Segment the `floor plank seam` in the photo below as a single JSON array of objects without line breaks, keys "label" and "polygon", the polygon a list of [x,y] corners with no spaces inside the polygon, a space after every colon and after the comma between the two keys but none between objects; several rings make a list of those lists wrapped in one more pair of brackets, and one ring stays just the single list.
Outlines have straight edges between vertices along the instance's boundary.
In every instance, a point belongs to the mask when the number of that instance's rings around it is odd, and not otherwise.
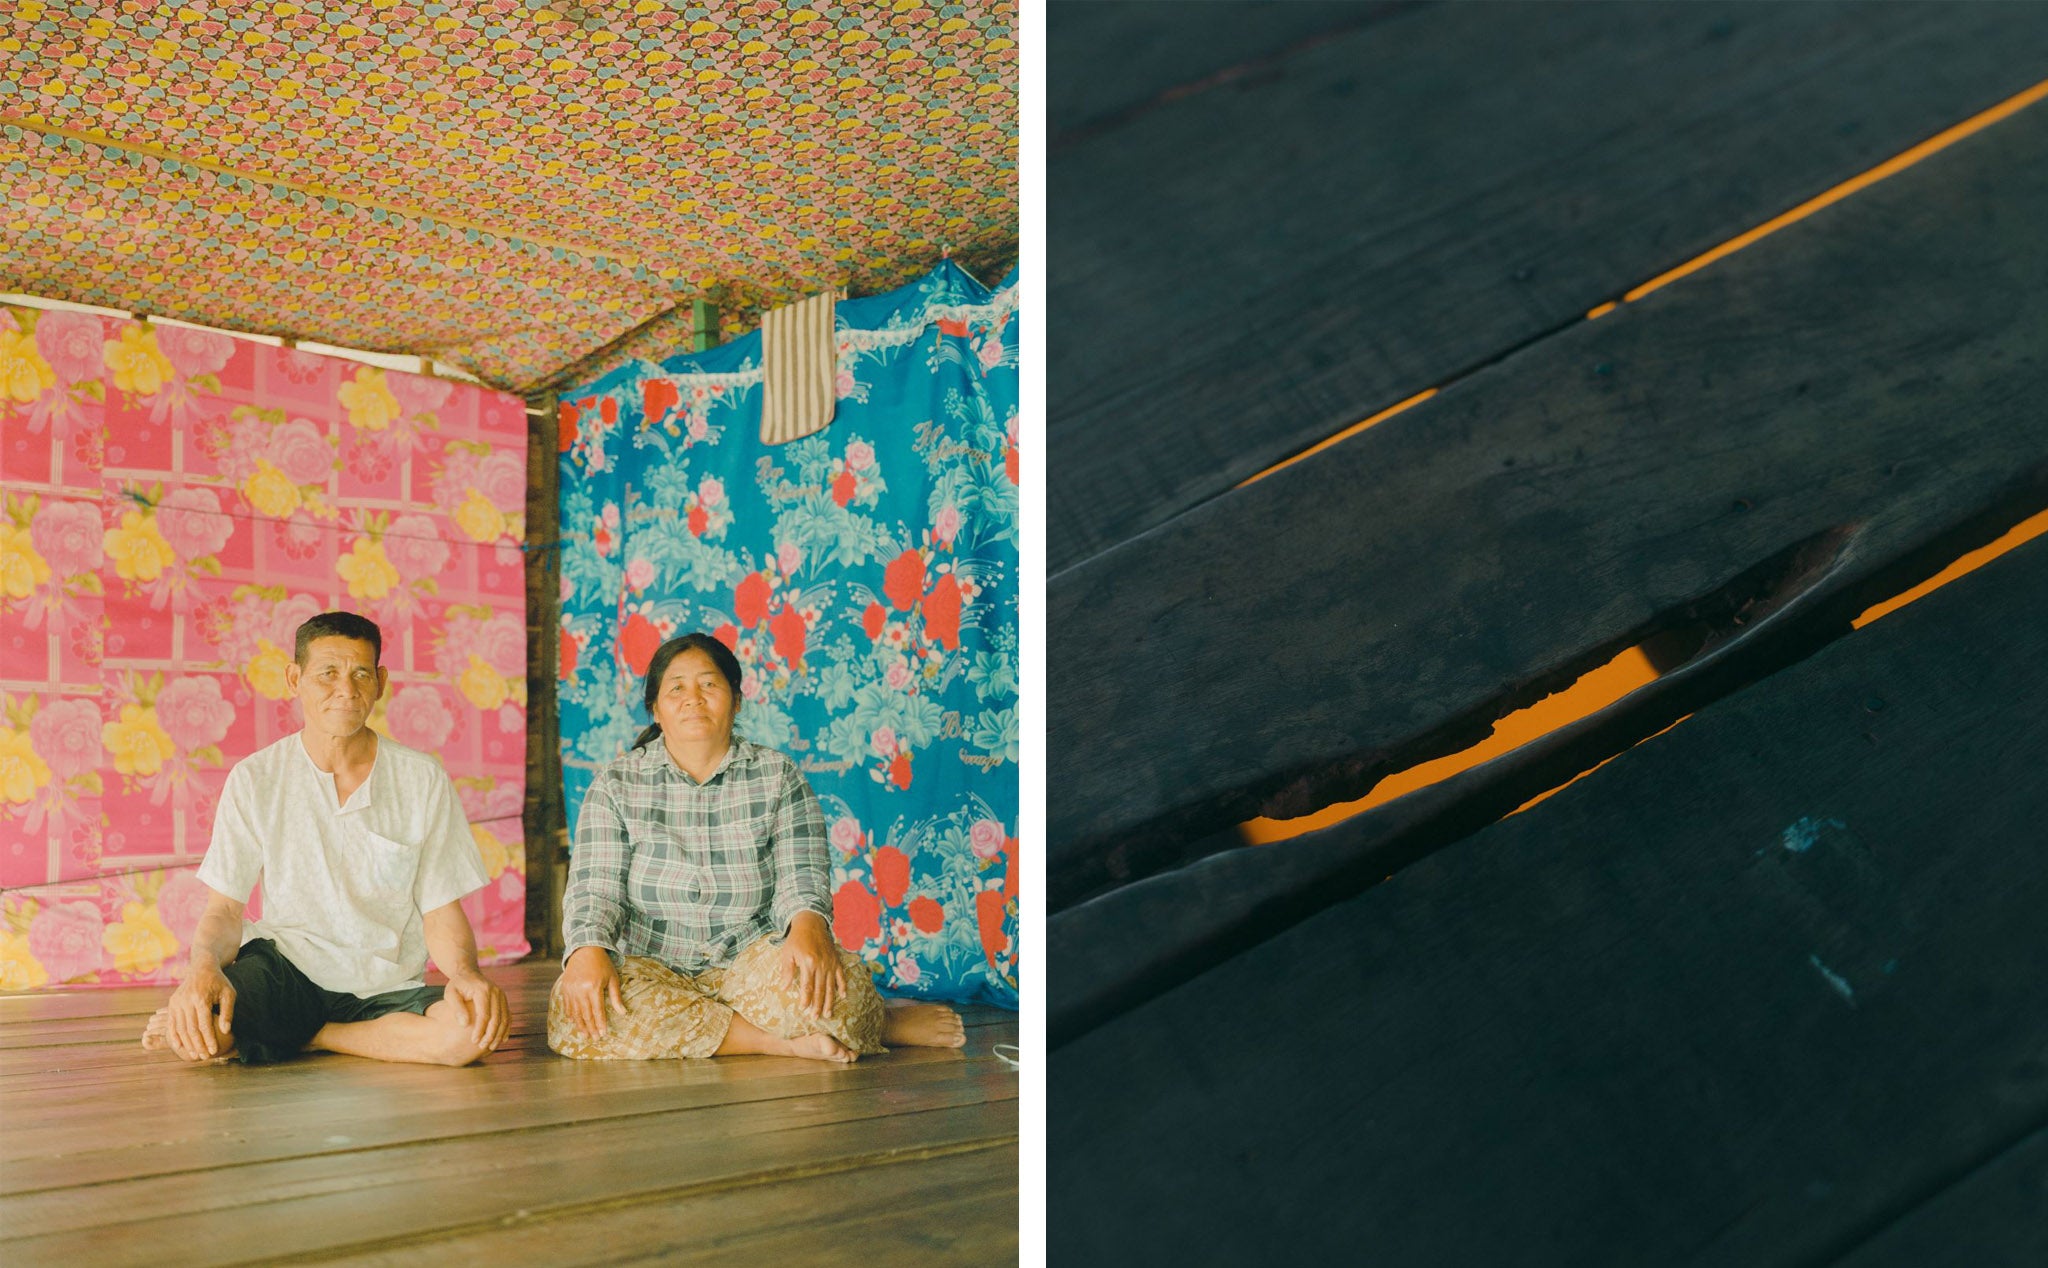
[{"label": "floor plank seam", "polygon": [[[528,1227],[549,1221],[730,1192],[790,1181],[816,1178],[870,1168],[954,1157],[1017,1145],[1019,1138],[1015,1133],[946,1145],[912,1146],[847,1157],[827,1162],[781,1167],[636,1193],[542,1208],[520,1208],[510,1215],[470,1221],[427,1232],[367,1240],[291,1256],[290,1263],[329,1261],[448,1240],[513,1227]],[[260,1258],[238,1262],[245,1265],[283,1262]]]},{"label": "floor plank seam", "polygon": [[[2048,468],[2035,468],[2010,482],[1988,506],[1930,533],[1925,541],[1848,584],[1831,587],[1831,580],[1856,554],[1856,526],[1839,526],[1811,537],[1678,611],[1697,610],[1723,593],[1754,593],[1759,601],[1746,623],[1717,632],[1693,657],[1618,701],[1477,766],[1323,830],[1363,832],[1373,819],[1388,825],[1378,843],[1309,891],[1270,895],[1264,909],[1214,931],[1165,970],[1129,984],[1080,1013],[1054,1018],[1053,1051],[1380,883],[1391,875],[1476,834],[1511,813],[1528,789],[1516,790],[1517,770],[1558,763],[1579,749],[1608,756],[1581,769],[1582,775],[1670,729],[1677,719],[1727,699],[1852,640],[1882,621],[1854,629],[1849,618],[1944,567],[1944,561],[1996,539],[2014,525],[2048,511]],[[1092,893],[1051,913],[1053,921],[1141,885],[1237,851],[1226,851],[1185,861]]]},{"label": "floor plank seam", "polygon": [[[1700,252],[1695,252],[1582,314],[1574,315],[1447,375],[1437,384],[1389,393],[1389,401],[1354,413],[1362,419],[1407,412],[1400,406],[1425,395],[1439,395],[1529,349],[1636,302],[1674,282],[1705,269],[1785,227],[1827,207],[1851,199],[1906,167],[1978,132],[1983,132],[2048,95],[2046,80],[1990,108],[1968,116],[1931,137]],[[1126,545],[1164,531],[1188,515],[1272,474],[1360,427],[1354,422],[1298,447],[1243,480],[1202,497],[1138,533],[1095,548],[1048,573],[1047,584]]]},{"label": "floor plank seam", "polygon": [[[642,1111],[463,1133],[450,1133],[430,1137],[392,1141],[235,1162],[211,1162],[206,1165],[30,1189],[6,1190],[0,1199],[10,1199],[174,1177],[357,1155],[369,1155],[455,1141],[470,1144],[582,1127],[617,1125],[686,1113],[723,1110],[739,1106],[758,1107],[782,1100],[834,1095],[839,1093],[810,1091],[733,1101],[719,1101],[664,1110]],[[958,1109],[977,1104],[997,1104],[1017,1099],[1015,1089],[1008,1095],[990,1095],[981,1100],[905,1111],[881,1105],[871,1112],[855,1114],[835,1122],[860,1122],[886,1118],[903,1118]],[[767,1127],[760,1134],[807,1130],[816,1125],[812,1121]],[[870,1087],[842,1089],[846,1093],[877,1090]]]},{"label": "floor plank seam", "polygon": [[1977,1156],[1936,1177],[1919,1191],[1904,1197],[1850,1230],[1831,1248],[1816,1254],[1803,1268],[1825,1268],[1846,1261],[1921,1210],[1935,1202],[2039,1133],[2048,1131],[2048,1118],[2042,1118],[2011,1134]]},{"label": "floor plank seam", "polygon": [[1142,100],[1119,107],[1073,125],[1048,141],[1047,152],[1050,156],[1111,132],[1159,109],[1219,87],[1257,77],[1276,75],[1283,63],[1313,49],[1390,18],[1395,18],[1428,7],[1425,0],[1385,0],[1378,4],[1362,7],[1349,20],[1326,28],[1272,52],[1208,72],[1200,77],[1164,88]]}]

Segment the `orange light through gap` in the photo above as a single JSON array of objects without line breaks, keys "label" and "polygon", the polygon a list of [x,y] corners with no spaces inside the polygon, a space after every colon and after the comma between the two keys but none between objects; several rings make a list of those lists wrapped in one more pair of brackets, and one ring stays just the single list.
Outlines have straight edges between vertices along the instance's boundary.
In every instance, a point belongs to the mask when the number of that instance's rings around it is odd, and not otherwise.
[{"label": "orange light through gap", "polygon": [[1564,689],[1496,721],[1491,737],[1467,749],[1421,764],[1385,778],[1363,799],[1335,805],[1303,817],[1281,820],[1258,818],[1241,825],[1245,841],[1255,845],[1288,839],[1340,821],[1409,792],[1425,787],[1507,752],[1608,705],[1658,676],[1641,650],[1631,647],[1609,662],[1585,674]]},{"label": "orange light through gap", "polygon": [[1261,471],[1241,482],[1236,488],[1243,488],[1289,465],[1301,461],[1437,394],[1438,388],[1428,388],[1356,424],[1352,425],[1305,450]]},{"label": "orange light through gap", "polygon": [[[1289,839],[1334,824],[1401,795],[1430,785],[1503,754],[1607,706],[1658,676],[1642,652],[1632,648],[1559,692],[1497,721],[1492,737],[1465,750],[1414,767],[1385,778],[1364,799],[1333,805],[1303,817],[1283,820],[1257,818],[1240,825],[1245,842],[1256,845]],[[2048,511],[2042,511],[2016,525],[1993,542],[1964,555],[1927,580],[1873,606],[1851,621],[1858,630],[2028,541],[2048,533]],[[1520,813],[1612,761],[1612,756],[1525,803],[1512,813]],[[1643,741],[1665,733],[1691,714],[1687,714]]]},{"label": "orange light through gap", "polygon": [[[1619,754],[1614,754],[1568,780],[1535,796],[1512,811],[1508,817],[1518,814],[1543,801],[1591,774],[1615,759]],[[1635,743],[1641,744],[1664,734],[1692,716],[1689,712],[1676,719],[1665,727]]]},{"label": "orange light through gap", "polygon": [[[1709,250],[1627,291],[1620,302],[1632,302],[1678,279],[1691,274],[1783,228],[1888,177],[2048,96],[2048,80],[2044,80],[1906,150],[1890,159]],[[1301,461],[1435,395],[1438,389],[1426,389],[1240,482],[1235,488],[1243,488],[1293,463]],[[1619,301],[1607,301],[1586,312],[1586,320],[1595,320],[1618,309]]]},{"label": "orange light through gap", "polygon": [[2025,542],[2048,531],[2048,510],[2025,520],[1988,545],[1964,555],[1927,580],[1889,599],[1872,606],[1852,621],[1852,628],[1858,629],[1916,600]]},{"label": "orange light through gap", "polygon": [[[1332,824],[1470,768],[1601,709],[1658,676],[1640,649],[1630,649],[1569,687],[1496,722],[1492,736],[1478,745],[1388,776],[1364,799],[1335,805],[1293,820],[1253,819],[1240,826],[1245,842],[1256,845],[1288,839]],[[1888,177],[1978,131],[2048,97],[2046,79],[1748,231],[1627,291],[1621,300],[1602,303],[1585,314],[1591,321],[1716,261]],[[1865,611],[1851,623],[1857,630],[2048,530],[2048,511],[2023,521],[1991,544],[1963,556],[1926,581]],[[1433,387],[1408,398],[1239,483],[1238,489],[1313,455],[1437,394]],[[1536,804],[1609,762],[1611,757],[1523,804],[1514,814]],[[1683,716],[1656,736],[1686,720]]]},{"label": "orange light through gap", "polygon": [[1623,300],[1631,302],[1679,278],[1696,271],[1792,223],[1892,175],[1970,135],[2048,96],[2048,80],[2043,81],[1949,128],[1885,162],[1826,191],[1784,213],[1628,291]]}]

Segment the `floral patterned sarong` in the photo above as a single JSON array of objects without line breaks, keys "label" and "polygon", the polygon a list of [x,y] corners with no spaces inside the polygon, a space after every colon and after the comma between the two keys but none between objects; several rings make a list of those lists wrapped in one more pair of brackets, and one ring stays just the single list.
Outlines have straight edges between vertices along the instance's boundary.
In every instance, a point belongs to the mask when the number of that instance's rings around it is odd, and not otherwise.
[{"label": "floral patterned sarong", "polygon": [[589,1036],[572,1025],[555,992],[551,994],[548,1016],[548,1045],[559,1055],[579,1059],[639,1059],[713,1056],[723,1041],[735,1013],[766,1032],[785,1038],[823,1032],[859,1054],[882,1053],[883,1003],[862,960],[843,948],[838,951],[847,976],[846,992],[829,1016],[820,1020],[804,1016],[791,989],[777,981],[779,939],[764,936],[741,950],[730,967],[683,974],[649,957],[626,957],[620,975],[625,1012],[608,1003],[606,1036]]}]

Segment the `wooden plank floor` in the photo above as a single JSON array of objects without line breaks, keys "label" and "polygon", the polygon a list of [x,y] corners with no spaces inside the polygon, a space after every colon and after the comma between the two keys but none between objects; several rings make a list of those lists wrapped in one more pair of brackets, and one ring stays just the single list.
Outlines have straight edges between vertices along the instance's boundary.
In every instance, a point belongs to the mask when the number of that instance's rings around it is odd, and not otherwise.
[{"label": "wooden plank floor", "polygon": [[[2048,468],[2037,394],[2048,378],[2035,355],[2047,340],[2048,107],[2036,105],[1608,317],[1579,323],[1387,422],[1051,579],[1047,589],[1049,782],[1047,861],[1050,911],[1195,857],[1221,830],[1256,815],[1290,817],[1363,796],[1384,776],[1485,740],[1498,717],[1543,697],[1647,637],[1707,620],[1754,678],[1797,641],[1818,638],[2048,505],[2038,473]],[[1638,715],[1634,741],[1664,726],[1685,709]],[[1758,616],[1785,612],[1766,638]]]},{"label": "wooden plank floor", "polygon": [[[1227,6],[1213,23],[1166,5],[1049,6],[1048,199],[1048,808],[1047,1249],[1053,1262],[1838,1265],[2048,1264],[2048,856],[2039,849],[2048,815],[2048,540],[2035,540],[1874,623],[1861,615],[2048,509],[2048,434],[2040,405],[2048,331],[2048,6],[1708,5]],[[1653,642],[1656,680],[1522,749],[1288,843],[1241,849],[1240,822],[1307,815],[1491,737],[1498,720]]]},{"label": "wooden plank floor", "polygon": [[510,997],[515,1022],[504,1049],[464,1070],[390,1065],[323,1053],[274,1067],[191,1067],[139,1048],[140,1026],[169,993],[161,987],[0,996],[0,1264],[234,1264],[259,1262],[613,1264],[675,1261],[995,1263],[1017,1256],[1017,1077],[990,1049],[1017,1040],[1016,1014],[986,1007],[966,1008],[966,1050],[901,1049],[842,1068],[785,1058],[747,1057],[698,1062],[586,1063],[558,1059],[544,1047],[544,1003],[557,966],[534,961],[491,972]]},{"label": "wooden plank floor", "polygon": [[1590,310],[2039,82],[2048,64],[2048,6],[2007,4],[1523,4],[1353,5],[1205,5],[1194,23],[1174,4],[1049,4],[1046,17],[1048,91],[1054,123],[1047,163],[1047,563],[1056,574],[1225,494],[1242,479],[1422,391],[1444,386],[1578,321]]},{"label": "wooden plank floor", "polygon": [[[1374,1264],[2029,1265],[2048,1263],[2048,1011],[2039,1006],[2048,972],[2048,856],[2040,849],[2047,815],[2048,538],[2039,538],[1723,700],[1544,801],[1353,894],[1051,1052],[1048,1145],[1049,1252],[1054,1262],[1344,1262],[1365,1251]],[[1292,843],[1240,852],[1247,864],[1284,857]]]}]

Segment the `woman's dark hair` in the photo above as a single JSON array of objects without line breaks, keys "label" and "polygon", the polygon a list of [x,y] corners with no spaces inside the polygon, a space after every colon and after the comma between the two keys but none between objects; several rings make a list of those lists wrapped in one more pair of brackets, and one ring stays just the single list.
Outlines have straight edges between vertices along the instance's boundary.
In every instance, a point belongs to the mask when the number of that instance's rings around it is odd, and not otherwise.
[{"label": "woman's dark hair", "polygon": [[[653,718],[662,679],[673,660],[684,651],[695,650],[705,653],[726,680],[732,692],[736,709],[741,693],[742,671],[736,656],[726,645],[711,635],[700,631],[671,638],[657,648],[650,660],[643,687],[643,702],[649,714]],[[658,719],[645,728],[630,747],[637,750],[661,734]]]}]

